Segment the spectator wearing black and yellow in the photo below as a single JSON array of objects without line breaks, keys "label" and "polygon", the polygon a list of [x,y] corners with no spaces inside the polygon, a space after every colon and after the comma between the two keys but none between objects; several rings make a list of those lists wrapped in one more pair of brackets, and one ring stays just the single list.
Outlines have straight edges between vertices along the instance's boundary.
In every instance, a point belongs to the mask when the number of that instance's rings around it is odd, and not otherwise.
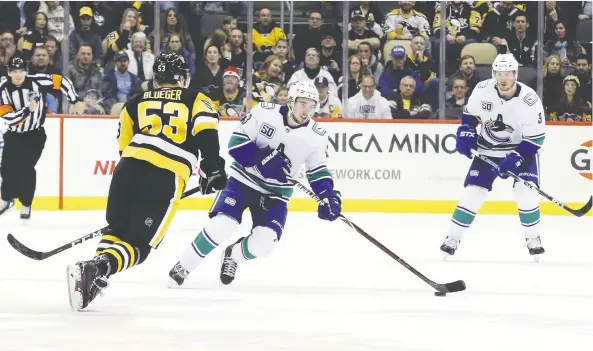
[{"label": "spectator wearing black and yellow", "polygon": [[23,60],[29,60],[35,47],[40,47],[44,46],[46,40],[49,34],[48,27],[48,18],[46,14],[42,12],[37,12],[33,14],[34,22],[34,26],[30,31],[26,32],[24,36],[18,40],[17,48],[22,54]]},{"label": "spectator wearing black and yellow", "polygon": [[509,52],[513,54],[520,66],[534,66],[533,58],[536,39],[530,35],[528,30],[530,26],[529,19],[526,13],[518,11],[513,15],[513,23],[514,31],[508,34],[506,38],[506,41]]},{"label": "spectator wearing black and yellow", "polygon": [[549,111],[550,119],[554,121],[591,121],[591,103],[587,101],[579,94],[580,82],[577,76],[569,75],[563,79],[564,90],[559,99],[550,107]]},{"label": "spectator wearing black and yellow", "polygon": [[118,29],[108,34],[102,43],[103,51],[107,60],[110,61],[117,52],[127,49],[131,41],[132,35],[137,32],[143,32],[144,26],[139,23],[138,16],[138,12],[133,8],[127,8],[122,15],[120,24]]},{"label": "spectator wearing black and yellow", "polygon": [[279,39],[287,39],[286,35],[284,32],[276,22],[272,20],[272,15],[270,9],[264,8],[259,11],[259,21],[254,25],[252,33],[253,42],[256,48],[259,53],[265,53],[267,55],[273,55],[273,49]]},{"label": "spectator wearing black and yellow", "polygon": [[176,34],[181,35],[184,45],[184,49],[188,51],[194,60],[196,56],[196,50],[191,36],[188,31],[187,24],[183,15],[177,9],[172,8],[161,14],[160,31],[157,33],[156,31],[152,31],[148,37],[150,43],[150,47],[154,48],[154,41],[157,36],[160,40],[160,48],[162,52],[164,48],[167,48],[167,44],[170,36]]},{"label": "spectator wearing black and yellow", "polygon": [[430,23],[424,14],[414,9],[415,1],[399,1],[400,8],[393,10],[386,15],[384,25],[384,31],[387,39],[390,40],[397,39],[410,40],[417,35],[422,35],[427,41],[430,36]]},{"label": "spectator wearing black and yellow", "polygon": [[314,11],[309,14],[308,22],[309,26],[297,31],[293,41],[293,52],[296,66],[304,61],[306,51],[310,48],[314,48],[321,52],[321,43],[323,38],[329,34],[329,33],[322,29],[323,21],[323,17],[321,13],[316,11]]},{"label": "spectator wearing black and yellow", "polygon": [[[475,42],[480,30],[478,26],[481,20],[480,15],[466,2],[457,1],[448,3],[446,10],[446,58],[446,71],[450,72],[455,70],[455,63],[461,55],[462,48],[469,43]],[[440,11],[440,5],[437,5],[434,21],[433,29],[435,40],[432,52],[436,53],[440,53],[440,26],[441,22]],[[432,57],[437,59],[437,65],[439,64],[441,57],[437,54]]]},{"label": "spectator wearing black and yellow", "polygon": [[370,74],[375,78],[375,81],[378,81],[380,77],[384,70],[384,66],[373,52],[371,46],[368,42],[363,41],[359,45],[358,50],[358,54],[361,57],[363,64],[367,66],[368,72]]},{"label": "spectator wearing black and yellow", "polygon": [[89,43],[93,49],[93,62],[99,65],[101,64],[104,56],[101,39],[98,32],[96,30],[93,25],[93,13],[90,7],[81,7],[79,11],[79,27],[72,32],[69,37],[69,59],[72,60],[77,55],[78,49],[82,43]]},{"label": "spectator wearing black and yellow", "polygon": [[293,61],[288,59],[288,52],[289,50],[288,45],[288,41],[285,39],[279,39],[274,49],[274,54],[281,59],[282,63],[282,69],[281,80],[283,84],[286,84],[294,72],[295,70],[295,65]]},{"label": "spectator wearing black and yellow", "polygon": [[492,2],[488,1],[474,1],[472,4],[473,9],[472,14],[473,17],[472,20],[475,24],[474,30],[479,34],[481,34],[483,24],[488,13],[492,10],[493,6],[492,7]]},{"label": "spectator wearing black and yellow", "polygon": [[366,18],[362,12],[363,11],[356,9],[351,14],[351,19],[350,24],[352,28],[348,33],[348,48],[349,56],[357,54],[359,46],[361,42],[366,41],[370,44],[372,48],[374,53],[378,54],[380,46],[380,39],[378,35],[374,32],[370,30],[366,27]]},{"label": "spectator wearing black and yellow", "polygon": [[579,78],[580,86],[580,92],[583,99],[591,103],[593,98],[592,82],[591,65],[587,55],[582,53],[577,59],[576,63],[576,67],[577,77]]},{"label": "spectator wearing black and yellow", "polygon": [[495,6],[493,6],[491,11],[486,16],[482,25],[480,36],[483,40],[496,46],[505,45],[507,43],[505,38],[509,37],[512,33],[514,15],[521,11],[513,5],[513,1],[501,1]]},{"label": "spectator wearing black and yellow", "polygon": [[445,119],[460,119],[462,115],[463,111],[463,107],[467,104],[468,97],[467,90],[467,82],[463,76],[454,76],[451,83],[453,91],[452,96],[446,100],[445,105]]},{"label": "spectator wearing black and yellow", "polygon": [[424,103],[421,98],[420,94],[416,93],[416,79],[410,76],[405,76],[400,80],[397,92],[394,94],[393,99],[388,99],[391,107],[391,112],[394,119],[403,119],[407,118],[420,119],[426,119],[430,117],[432,113],[430,105]]},{"label": "spectator wearing black and yellow", "polygon": [[[211,96],[215,110],[222,116],[238,117],[244,115],[245,109],[245,89],[240,86],[241,77],[238,68],[230,66],[223,72],[222,85],[219,89],[215,90]],[[254,107],[257,103],[257,101],[252,100]]]},{"label": "spectator wearing black and yellow", "polygon": [[169,40],[166,44],[165,50],[169,53],[175,53],[184,58],[184,59],[188,66],[191,75],[195,74],[195,67],[194,60],[191,54],[185,47],[185,43],[182,34],[175,33],[168,36]]},{"label": "spectator wearing black and yellow", "polygon": [[329,72],[333,76],[334,81],[338,81],[342,74],[340,63],[342,58],[342,54],[340,50],[338,50],[335,39],[330,35],[328,35],[322,39],[320,62],[321,67]]},{"label": "spectator wearing black and yellow", "polygon": [[[154,27],[154,1],[118,1],[113,3],[112,8],[112,13],[107,16],[112,16],[116,19],[120,18],[128,9],[132,9],[136,11],[137,17],[137,21],[140,26],[139,30],[146,33],[147,37],[150,34]],[[163,25],[163,22],[160,23]]]},{"label": "spectator wearing black and yellow", "polygon": [[543,49],[544,59],[554,54],[559,56],[563,65],[568,65],[576,63],[577,57],[582,54],[583,50],[579,42],[574,39],[573,34],[569,32],[565,23],[561,21],[557,21],[554,25],[555,38],[546,42]]},{"label": "spectator wearing black and yellow", "polygon": [[405,62],[405,68],[414,72],[419,76],[422,83],[422,96],[424,101],[431,105],[432,110],[437,110],[439,103],[439,80],[437,77],[432,60],[425,55],[426,49],[426,39],[421,35],[416,35],[411,42],[411,52],[407,54],[407,58]]},{"label": "spectator wearing black and yellow", "polygon": [[261,67],[260,70],[253,75],[252,86],[252,92],[253,100],[260,102],[271,102],[274,100],[276,93],[280,87],[284,85],[283,78],[283,65],[281,56],[271,55],[266,58]]}]

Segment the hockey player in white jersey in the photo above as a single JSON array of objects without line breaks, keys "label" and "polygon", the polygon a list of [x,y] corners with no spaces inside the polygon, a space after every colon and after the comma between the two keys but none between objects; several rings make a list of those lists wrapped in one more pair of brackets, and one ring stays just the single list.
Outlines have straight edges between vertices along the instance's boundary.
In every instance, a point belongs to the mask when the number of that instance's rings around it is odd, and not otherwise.
[{"label": "hockey player in white jersey", "polygon": [[226,285],[233,282],[239,263],[269,254],[281,237],[287,217],[287,206],[293,191],[293,185],[286,176],[295,177],[304,163],[307,178],[313,190],[325,202],[317,208],[320,219],[334,221],[342,211],[340,193],[334,189],[333,179],[327,167],[328,157],[327,150],[328,136],[325,130],[311,119],[318,107],[319,97],[316,87],[312,83],[298,82],[290,87],[287,106],[263,102],[257,105],[243,118],[229,141],[229,154],[234,158],[226,188],[219,193],[210,212],[210,221],[200,232],[183,254],[180,260],[169,272],[172,285],[181,285],[187,277],[211,251],[231,237],[241,222],[243,212],[249,207],[253,223],[251,233],[225,249],[220,274],[220,281]]},{"label": "hockey player in white jersey", "polygon": [[[499,54],[494,61],[492,71],[493,78],[479,83],[473,91],[464,110],[462,117],[462,124],[457,131],[457,151],[471,159],[471,149],[476,149],[480,153],[490,158],[498,164],[498,170],[494,170],[488,163],[476,158],[472,162],[464,183],[465,188],[454,212],[447,236],[440,249],[448,255],[453,255],[457,249],[463,234],[469,228],[497,177],[508,178],[508,171],[539,186],[539,168],[538,155],[545,137],[545,122],[544,111],[541,101],[532,89],[517,81],[518,64],[512,54]],[[521,183],[513,182],[515,199],[518,205],[518,212],[529,252],[536,259],[545,252],[540,240],[540,212],[537,194]],[[476,129],[480,120],[482,123],[479,135]]]}]

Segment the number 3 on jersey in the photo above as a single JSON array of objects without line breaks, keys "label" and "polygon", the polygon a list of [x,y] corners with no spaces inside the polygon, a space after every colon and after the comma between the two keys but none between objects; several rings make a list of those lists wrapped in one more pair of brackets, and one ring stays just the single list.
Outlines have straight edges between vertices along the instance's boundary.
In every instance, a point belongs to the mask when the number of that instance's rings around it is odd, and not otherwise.
[{"label": "number 3 on jersey", "polygon": [[[175,102],[167,102],[163,104],[161,101],[143,101],[138,106],[138,116],[139,128],[141,132],[151,135],[156,136],[162,133],[172,141],[178,144],[182,144],[187,139],[187,124],[189,117],[189,113],[188,109],[184,104]],[[169,124],[163,126],[161,115],[163,114],[170,115]],[[156,113],[148,113],[149,110]]]}]

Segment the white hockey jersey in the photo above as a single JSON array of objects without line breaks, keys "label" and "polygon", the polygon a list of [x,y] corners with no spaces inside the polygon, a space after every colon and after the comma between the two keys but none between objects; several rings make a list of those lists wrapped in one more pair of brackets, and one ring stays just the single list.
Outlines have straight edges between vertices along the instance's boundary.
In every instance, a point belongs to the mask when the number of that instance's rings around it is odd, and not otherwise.
[{"label": "white hockey jersey", "polygon": [[482,122],[478,144],[478,152],[488,156],[497,157],[505,157],[507,153],[513,150],[523,141],[534,144],[539,148],[543,144],[546,128],[544,111],[542,103],[534,90],[518,81],[516,95],[508,100],[503,99],[499,94],[495,86],[496,82],[493,78],[479,83],[473,91],[464,110],[464,119],[473,116]]},{"label": "white hockey jersey", "polygon": [[[229,152],[240,152],[240,148],[253,141],[259,149],[268,147],[282,151],[289,161],[291,178],[297,177],[303,164],[305,165],[307,179],[315,191],[314,183],[329,179],[333,181],[327,166],[328,160],[327,148],[328,144],[328,132],[312,119],[298,127],[292,127],[288,125],[287,118],[288,110],[286,106],[263,102],[258,104],[242,119],[240,124],[232,135],[229,144]],[[245,167],[235,160],[231,166],[229,175],[244,184],[262,193],[279,195],[284,201],[288,201],[293,192],[293,186],[290,182],[282,183],[272,179],[264,178],[256,167]]]}]

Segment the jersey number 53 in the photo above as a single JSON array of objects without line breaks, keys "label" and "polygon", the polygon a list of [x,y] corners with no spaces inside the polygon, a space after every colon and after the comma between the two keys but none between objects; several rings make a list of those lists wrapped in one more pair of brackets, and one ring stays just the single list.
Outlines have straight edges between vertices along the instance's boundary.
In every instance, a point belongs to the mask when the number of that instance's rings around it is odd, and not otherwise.
[{"label": "jersey number 53", "polygon": [[[138,106],[138,117],[139,127],[142,132],[151,135],[156,136],[162,133],[174,143],[181,144],[187,140],[187,124],[189,117],[189,111],[186,105],[176,102],[167,102],[163,104],[161,101],[143,101]],[[161,115],[170,115],[169,124],[163,126]],[[157,113],[149,113],[149,109],[152,112]]]}]

